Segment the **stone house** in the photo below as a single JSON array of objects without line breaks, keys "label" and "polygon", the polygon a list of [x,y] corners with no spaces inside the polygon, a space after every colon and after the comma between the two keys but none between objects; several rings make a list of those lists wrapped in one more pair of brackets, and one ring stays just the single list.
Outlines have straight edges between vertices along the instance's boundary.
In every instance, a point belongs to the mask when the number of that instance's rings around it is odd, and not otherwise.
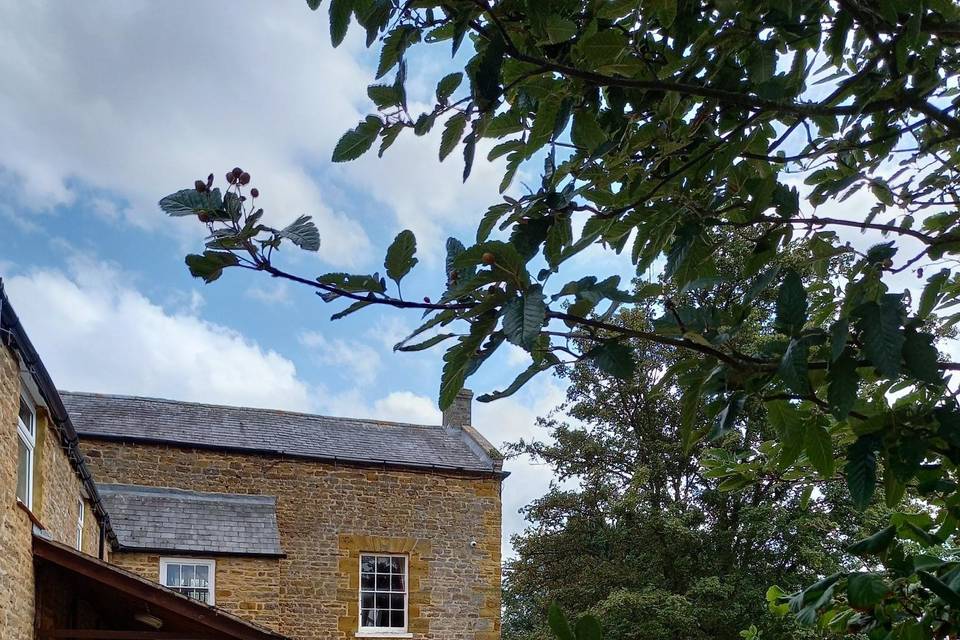
[{"label": "stone house", "polygon": [[[37,429],[51,432],[36,438],[35,500],[16,500],[17,466],[4,467],[4,517],[0,539],[0,638],[98,637],[63,628],[85,629],[74,609],[69,621],[45,620],[39,569],[45,563],[68,565],[94,563],[103,584],[141,595],[128,609],[145,608],[147,619],[109,620],[110,610],[101,610],[96,629],[112,629],[111,640],[205,638],[297,639],[404,638],[448,640],[500,638],[500,549],[502,465],[499,453],[471,426],[471,393],[463,391],[440,425],[413,425],[134,397],[57,391],[49,377],[37,406]],[[4,464],[14,461],[20,424],[14,419],[31,365],[16,346],[0,349],[0,422],[3,426]],[[10,327],[15,316],[0,287],[0,302]],[[189,628],[191,615],[202,627]],[[87,605],[82,593],[70,597]]]}]

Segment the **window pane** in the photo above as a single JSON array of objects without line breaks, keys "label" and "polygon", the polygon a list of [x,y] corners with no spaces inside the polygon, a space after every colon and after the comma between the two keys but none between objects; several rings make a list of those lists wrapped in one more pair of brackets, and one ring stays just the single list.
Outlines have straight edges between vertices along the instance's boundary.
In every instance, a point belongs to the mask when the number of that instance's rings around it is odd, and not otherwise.
[{"label": "window pane", "polygon": [[361,589],[366,590],[371,590],[375,588],[375,578],[374,574],[365,574],[367,573],[361,575]]},{"label": "window pane", "polygon": [[166,586],[180,586],[180,565],[172,564],[168,564],[166,572]]},{"label": "window pane", "polygon": [[19,415],[20,420],[32,435],[34,426],[33,423],[33,414],[29,406],[25,401],[22,395],[20,398]]},{"label": "window pane", "polygon": [[195,567],[196,581],[196,586],[205,587],[209,586],[209,579],[208,575],[209,571],[209,567],[206,565],[198,565]]},{"label": "window pane", "polygon": [[391,558],[390,557],[377,557],[377,573],[384,573],[386,574],[390,572]]},{"label": "window pane", "polygon": [[371,573],[375,571],[375,560],[373,556],[362,556],[361,561],[361,571],[364,572],[371,572]]},{"label": "window pane", "polygon": [[24,504],[28,504],[28,491],[30,479],[30,462],[31,452],[21,438],[18,438],[18,458],[17,481],[17,496]]},{"label": "window pane", "polygon": [[394,591],[404,591],[404,574],[398,575],[391,575],[391,589]]},{"label": "window pane", "polygon": [[404,573],[404,562],[405,558],[401,557],[391,557],[391,569],[393,573]]},{"label": "window pane", "polygon": [[376,603],[375,605],[377,609],[390,609],[390,598],[389,594],[381,593],[376,593]]},{"label": "window pane", "polygon": [[376,610],[376,626],[381,627],[386,627],[390,626],[390,612],[385,610]]},{"label": "window pane", "polygon": [[389,596],[390,600],[390,608],[396,610],[400,610],[404,609],[404,602],[405,598],[403,594],[392,594]]},{"label": "window pane", "polygon": [[404,611],[400,610],[401,611],[391,611],[390,622],[390,627],[397,627],[401,628],[405,626],[404,621]]},{"label": "window pane", "polygon": [[390,591],[391,575],[385,575],[377,574],[376,579],[376,589],[379,591]]},{"label": "window pane", "polygon": [[363,593],[361,596],[361,608],[365,609],[370,608],[370,609],[374,608],[374,599],[375,595],[372,593]]},{"label": "window pane", "polygon": [[194,586],[195,572],[194,566],[190,565],[181,565],[180,576],[180,582],[181,586],[188,587]]},{"label": "window pane", "polygon": [[366,627],[371,627],[375,625],[374,609],[363,609],[361,615],[361,626]]}]

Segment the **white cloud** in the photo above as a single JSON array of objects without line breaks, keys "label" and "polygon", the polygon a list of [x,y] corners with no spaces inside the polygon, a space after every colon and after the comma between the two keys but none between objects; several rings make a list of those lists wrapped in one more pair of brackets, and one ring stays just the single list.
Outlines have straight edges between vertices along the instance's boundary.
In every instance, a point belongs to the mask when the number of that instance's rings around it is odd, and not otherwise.
[{"label": "white cloud", "polygon": [[394,391],[374,403],[372,414],[381,419],[418,424],[441,424],[441,413],[432,399],[406,391]]},{"label": "white cloud", "polygon": [[[370,74],[357,63],[358,42],[352,38],[339,50],[330,48],[326,17],[309,12],[302,3],[265,4],[240,0],[226,5],[180,1],[70,4],[0,0],[0,75],[13,90],[0,94],[0,144],[13,151],[0,158],[1,181],[17,184],[18,205],[41,211],[87,199],[97,215],[124,219],[147,228],[185,229],[164,219],[155,204],[160,197],[212,171],[218,176],[237,163],[251,172],[277,225],[302,213],[314,214],[326,240],[321,257],[332,263],[354,265],[370,243],[358,222],[324,204],[323,190],[303,166],[310,161],[326,162],[339,135],[358,120],[361,106],[366,104],[364,79]],[[119,200],[112,207],[104,204],[107,197]]]},{"label": "white cloud", "polygon": [[334,369],[336,373],[353,381],[360,384],[368,384],[374,381],[382,365],[378,352],[367,344],[357,341],[350,341],[339,338],[330,339],[315,331],[305,331],[298,338],[301,344],[311,350],[317,361]]},{"label": "white cloud", "polygon": [[191,310],[169,312],[136,290],[129,279],[114,266],[80,256],[72,258],[69,271],[39,269],[10,276],[5,281],[8,294],[57,385],[64,389],[154,396],[184,400],[311,411],[313,404],[308,386],[299,378],[294,363],[274,351],[266,349],[231,328],[203,320]]},{"label": "white cloud", "polygon": [[281,304],[287,305],[292,302],[290,296],[289,286],[286,282],[278,280],[273,280],[262,283],[253,284],[245,291],[245,295],[250,298],[266,304],[272,305]]}]

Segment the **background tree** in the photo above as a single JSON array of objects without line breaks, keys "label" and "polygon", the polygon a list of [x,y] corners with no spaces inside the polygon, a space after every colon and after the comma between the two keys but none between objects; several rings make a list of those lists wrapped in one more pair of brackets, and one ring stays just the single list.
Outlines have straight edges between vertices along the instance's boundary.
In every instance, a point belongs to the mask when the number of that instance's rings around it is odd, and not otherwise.
[{"label": "background tree", "polygon": [[[417,345],[401,342],[399,349],[427,348],[448,341],[438,399],[445,408],[468,377],[507,340],[529,351],[532,365],[514,383],[482,400],[507,396],[532,377],[565,362],[589,360],[606,373],[628,380],[636,368],[635,341],[682,348],[698,356],[681,372],[682,406],[707,414],[712,439],[748,427],[747,402],[762,402],[778,437],[769,450],[744,452],[726,466],[727,480],[747,484],[805,453],[824,479],[842,469],[854,505],[866,507],[881,483],[892,506],[910,485],[922,493],[934,517],[893,516],[889,526],[853,549],[867,558],[862,571],[834,573],[783,601],[802,621],[882,638],[944,637],[960,628],[960,567],[948,556],[936,561],[917,556],[903,541],[936,547],[956,529],[956,466],[960,459],[960,411],[943,375],[960,367],[940,352],[934,338],[953,326],[960,282],[950,268],[960,247],[957,199],[960,122],[957,117],[959,9],[951,0],[749,0],[744,2],[668,0],[329,0],[331,38],[338,45],[353,21],[381,46],[377,79],[393,73],[393,80],[368,88],[379,110],[343,136],[332,153],[335,161],[353,160],[378,142],[381,154],[403,132],[423,133],[442,123],[441,159],[460,146],[467,178],[482,138],[498,141],[487,158],[505,157],[504,190],[524,161],[544,162],[539,185],[517,198],[506,196],[481,217],[473,246],[450,242],[444,291],[418,303],[389,292],[387,277],[398,284],[415,264],[415,238],[403,231],[386,252],[385,275],[332,273],[308,278],[286,271],[273,258],[284,240],[317,251],[320,237],[308,218],[278,230],[265,224],[246,173],[234,169],[223,194],[209,179],[161,200],[170,215],[195,215],[211,232],[205,253],[186,258],[193,274],[212,282],[228,267],[246,268],[315,287],[326,299],[352,302],[337,318],[377,303],[428,311],[426,323],[411,336],[442,329]],[[752,245],[752,259],[736,284],[742,293],[725,307],[679,306],[656,285],[628,293],[604,273],[567,281],[559,276],[567,260],[595,243],[625,257],[641,272],[665,257],[664,274],[676,290],[687,291],[731,277],[716,264],[727,229]],[[410,115],[406,99],[407,53],[416,45],[458,51],[468,41],[471,55],[461,69],[438,79],[434,108]],[[776,312],[746,351],[734,345],[756,296],[771,289],[778,291]],[[659,304],[674,321],[639,330],[609,322],[612,308],[649,302]],[[802,244],[820,277],[804,283],[797,271],[770,265],[776,253]],[[856,192],[873,202],[837,216],[812,215],[809,208],[842,202]],[[837,230],[889,236],[890,240],[855,250],[837,236]],[[844,280],[832,279],[824,265],[839,252],[855,258]],[[927,279],[921,297],[903,292],[903,273]],[[555,619],[561,638],[571,634]]]}]

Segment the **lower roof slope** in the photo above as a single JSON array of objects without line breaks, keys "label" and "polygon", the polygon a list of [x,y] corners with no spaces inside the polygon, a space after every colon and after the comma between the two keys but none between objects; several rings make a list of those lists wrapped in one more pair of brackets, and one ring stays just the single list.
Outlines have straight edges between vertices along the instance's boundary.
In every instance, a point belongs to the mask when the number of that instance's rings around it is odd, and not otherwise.
[{"label": "lower roof slope", "polygon": [[276,516],[276,497],[267,496],[209,493],[133,485],[111,484],[99,484],[100,493],[111,517],[121,550],[194,552],[239,555],[282,555]]},{"label": "lower roof slope", "polygon": [[217,449],[236,450],[357,463],[499,473],[489,453],[465,429],[305,414],[286,411],[205,404],[138,397],[60,391],[60,396],[80,437],[167,443]]}]

